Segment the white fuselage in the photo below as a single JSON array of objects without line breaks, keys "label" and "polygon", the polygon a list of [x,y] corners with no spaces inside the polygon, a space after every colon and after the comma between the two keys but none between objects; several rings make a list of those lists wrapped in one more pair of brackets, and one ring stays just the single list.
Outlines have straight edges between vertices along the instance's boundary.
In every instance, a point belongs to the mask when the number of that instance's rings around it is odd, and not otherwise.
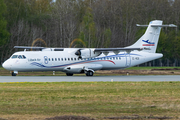
[{"label": "white fuselage", "polygon": [[160,58],[163,56],[161,53],[155,53],[157,48],[160,32],[162,27],[178,27],[172,24],[168,25],[162,25],[163,21],[159,20],[153,20],[147,25],[137,25],[140,26],[147,26],[146,32],[132,45],[127,47],[121,48],[52,48],[38,47],[18,46],[14,46],[14,48],[27,49],[40,50],[42,51],[27,51],[17,52],[12,55],[8,60],[3,63],[3,67],[8,70],[12,71],[12,76],[16,76],[17,73],[23,71],[61,71],[65,72],[67,76],[71,76],[75,73],[84,73],[88,76],[93,76],[94,71],[99,70],[111,70],[122,69],[130,67]]},{"label": "white fuselage", "polygon": [[16,52],[11,56],[18,55],[16,56],[23,55],[25,56],[25,58],[14,58],[10,57],[7,61],[4,62],[3,67],[8,70],[13,71],[20,71],[18,72],[25,71],[62,71],[68,73],[78,73],[82,72],[83,68],[86,68],[94,70],[111,70],[122,69],[140,64],[146,62],[156,59],[160,58],[164,55],[157,53],[149,53],[141,51],[133,51],[129,53],[125,52],[121,52],[117,55],[112,52],[110,52],[107,56],[103,54],[99,55],[98,57],[92,58],[88,58],[78,59],[78,57],[73,53],[78,49],[73,49],[65,48],[64,51],[28,51]]}]

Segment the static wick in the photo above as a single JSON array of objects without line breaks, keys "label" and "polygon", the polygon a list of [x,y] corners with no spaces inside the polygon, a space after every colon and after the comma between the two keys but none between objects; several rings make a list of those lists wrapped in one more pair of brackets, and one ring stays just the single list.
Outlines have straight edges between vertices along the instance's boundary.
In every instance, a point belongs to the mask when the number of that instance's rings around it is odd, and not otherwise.
[{"label": "static wick", "polygon": [[111,79],[111,82],[113,82],[113,79]]}]

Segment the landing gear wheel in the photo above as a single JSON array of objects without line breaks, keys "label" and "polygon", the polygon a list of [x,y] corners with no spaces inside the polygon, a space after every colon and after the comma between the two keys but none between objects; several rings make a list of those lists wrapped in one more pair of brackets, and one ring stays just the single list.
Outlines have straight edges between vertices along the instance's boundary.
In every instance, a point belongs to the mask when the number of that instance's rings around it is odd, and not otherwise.
[{"label": "landing gear wheel", "polygon": [[17,74],[13,72],[12,71],[12,76],[16,76]]},{"label": "landing gear wheel", "polygon": [[66,73],[67,76],[73,76],[73,73]]},{"label": "landing gear wheel", "polygon": [[86,76],[93,76],[93,71],[87,71]]}]

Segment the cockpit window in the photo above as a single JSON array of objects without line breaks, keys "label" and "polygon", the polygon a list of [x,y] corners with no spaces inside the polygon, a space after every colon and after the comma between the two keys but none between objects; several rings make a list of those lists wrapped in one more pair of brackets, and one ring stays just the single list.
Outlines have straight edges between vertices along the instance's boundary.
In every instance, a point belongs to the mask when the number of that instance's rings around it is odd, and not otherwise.
[{"label": "cockpit window", "polygon": [[12,58],[13,59],[18,57],[18,55],[13,55]]},{"label": "cockpit window", "polygon": [[23,55],[21,56],[25,59],[27,58]]},{"label": "cockpit window", "polygon": [[10,58],[15,59],[17,58],[21,59],[25,59],[27,58],[23,55],[14,55]]},{"label": "cockpit window", "polygon": [[20,55],[17,57],[20,59],[22,59],[22,56]]}]

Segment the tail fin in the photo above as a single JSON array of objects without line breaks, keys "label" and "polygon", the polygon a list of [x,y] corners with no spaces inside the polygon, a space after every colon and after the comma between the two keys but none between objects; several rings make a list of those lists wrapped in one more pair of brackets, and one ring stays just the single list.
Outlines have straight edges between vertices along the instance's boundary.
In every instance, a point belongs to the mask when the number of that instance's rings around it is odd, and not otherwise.
[{"label": "tail fin", "polygon": [[172,24],[168,25],[162,25],[163,21],[159,20],[155,20],[153,21],[152,21],[148,24],[150,25],[138,25],[137,23],[137,26],[146,27],[148,27],[145,33],[137,42],[132,45],[126,48],[144,48],[143,51],[151,53],[155,53],[156,51],[156,50],[158,43],[160,32],[162,27],[178,27]]}]

